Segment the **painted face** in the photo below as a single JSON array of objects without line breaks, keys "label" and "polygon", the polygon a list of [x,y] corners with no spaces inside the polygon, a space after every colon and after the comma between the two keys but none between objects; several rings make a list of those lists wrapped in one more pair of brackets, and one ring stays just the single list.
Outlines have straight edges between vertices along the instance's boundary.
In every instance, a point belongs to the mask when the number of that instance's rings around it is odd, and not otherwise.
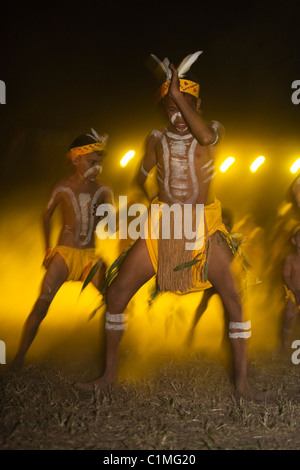
[{"label": "painted face", "polygon": [[89,180],[92,181],[93,181],[101,174],[102,170],[102,165],[98,164],[96,164],[91,168],[90,168],[84,173],[84,177]]},{"label": "painted face", "polygon": [[175,128],[178,132],[184,132],[187,130],[187,126],[181,114],[176,105],[172,105],[167,107],[167,113],[170,121]]},{"label": "painted face", "polygon": [[[181,113],[178,108],[174,101],[169,97],[166,97],[165,101],[165,105],[166,111],[170,121],[174,127],[178,132],[182,133],[187,132],[188,128]],[[188,101],[191,106],[196,110],[198,106],[198,102],[190,95],[186,93],[183,93],[184,98]]]},{"label": "painted face", "polygon": [[102,170],[102,158],[97,152],[93,152],[88,154],[80,156],[77,163],[77,170],[83,177],[89,181],[95,181],[100,174]]}]

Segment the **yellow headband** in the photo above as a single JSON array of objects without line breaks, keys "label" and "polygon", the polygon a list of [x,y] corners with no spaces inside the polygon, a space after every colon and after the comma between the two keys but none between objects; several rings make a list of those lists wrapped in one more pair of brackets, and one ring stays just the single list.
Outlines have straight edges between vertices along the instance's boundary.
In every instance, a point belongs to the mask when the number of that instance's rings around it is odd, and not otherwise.
[{"label": "yellow headband", "polygon": [[105,143],[101,142],[97,142],[79,147],[75,147],[69,150],[68,155],[70,157],[82,155],[90,153],[94,151],[101,151],[105,149],[106,145]]},{"label": "yellow headband", "polygon": [[[200,88],[199,84],[196,83],[190,80],[184,79],[180,79],[180,91],[185,93],[189,93],[197,98],[199,98],[199,94]],[[158,100],[162,99],[168,92],[170,83],[170,81],[166,81],[161,87],[159,90],[158,95]]]}]

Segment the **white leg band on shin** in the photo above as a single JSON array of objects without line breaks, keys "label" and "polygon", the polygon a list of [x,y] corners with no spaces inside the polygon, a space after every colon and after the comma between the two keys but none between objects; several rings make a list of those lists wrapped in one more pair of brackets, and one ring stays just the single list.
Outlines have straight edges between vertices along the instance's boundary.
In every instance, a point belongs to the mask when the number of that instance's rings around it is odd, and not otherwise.
[{"label": "white leg band on shin", "polygon": [[110,314],[107,310],[106,315],[106,321],[105,328],[109,330],[125,330],[127,327],[127,317],[124,313],[118,314]]},{"label": "white leg band on shin", "polygon": [[[250,337],[251,337],[251,320],[244,322],[229,322],[229,338],[237,339],[238,338],[242,338],[246,339]],[[231,330],[241,330],[239,331],[234,331],[234,332]]]}]

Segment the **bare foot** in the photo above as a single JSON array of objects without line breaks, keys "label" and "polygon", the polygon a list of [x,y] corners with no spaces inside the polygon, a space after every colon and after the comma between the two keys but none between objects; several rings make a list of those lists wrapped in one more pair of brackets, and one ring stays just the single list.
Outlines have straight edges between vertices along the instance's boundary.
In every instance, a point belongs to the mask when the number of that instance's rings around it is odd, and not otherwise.
[{"label": "bare foot", "polygon": [[113,381],[108,379],[103,376],[93,381],[85,383],[80,382],[76,382],[74,385],[77,390],[85,392],[92,392],[97,389],[100,390],[106,390],[112,387],[113,385]]},{"label": "bare foot", "polygon": [[248,387],[243,390],[236,390],[235,392],[235,396],[237,400],[243,399],[246,401],[251,401],[251,400],[256,402],[269,401],[274,401],[276,397],[276,396],[275,392],[269,391],[264,391],[257,389],[253,387]]}]

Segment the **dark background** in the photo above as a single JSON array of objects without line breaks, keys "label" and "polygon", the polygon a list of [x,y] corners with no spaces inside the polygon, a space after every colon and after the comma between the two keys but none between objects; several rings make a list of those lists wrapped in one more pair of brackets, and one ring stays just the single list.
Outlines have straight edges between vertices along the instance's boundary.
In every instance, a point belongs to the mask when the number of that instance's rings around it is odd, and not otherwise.
[{"label": "dark background", "polygon": [[[292,143],[297,149],[298,143],[300,106],[294,105],[291,100],[293,80],[300,79],[299,60],[299,39],[300,9],[295,2],[281,2],[280,6],[267,2],[164,2],[82,2],[74,1],[70,3],[26,2],[11,3],[2,8],[0,78],[6,82],[7,104],[0,107],[1,189],[5,197],[7,190],[53,184],[66,172],[64,155],[68,145],[79,134],[88,132],[92,126],[100,133],[107,132],[110,137],[104,174],[120,191],[133,173],[133,166],[120,170],[119,160],[128,149],[135,148],[139,159],[146,134],[157,124],[157,113],[153,97],[159,85],[149,67],[149,55],[153,53],[162,59],[166,56],[176,65],[188,54],[200,50],[204,51],[192,68],[200,76],[203,114],[209,119],[219,120],[226,126],[226,143],[243,142],[245,154],[253,142],[261,142],[271,148],[272,165],[268,172],[280,182],[280,173],[276,173],[285,157],[284,150]],[[264,188],[268,185],[266,176]],[[274,178],[270,184],[274,187]]]}]

